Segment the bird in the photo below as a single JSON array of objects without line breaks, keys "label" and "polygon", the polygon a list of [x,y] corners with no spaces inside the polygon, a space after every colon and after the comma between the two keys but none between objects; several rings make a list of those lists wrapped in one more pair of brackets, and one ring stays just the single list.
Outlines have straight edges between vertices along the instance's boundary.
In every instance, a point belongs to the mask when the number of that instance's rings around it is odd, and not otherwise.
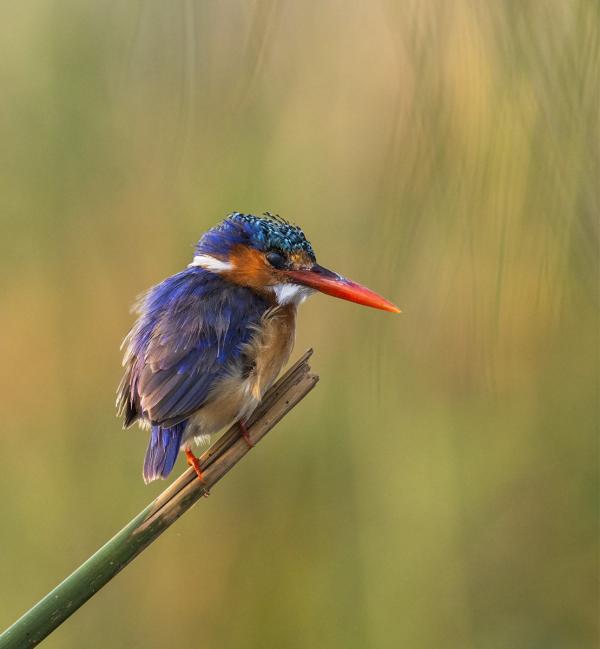
[{"label": "bird", "polygon": [[126,429],[137,422],[150,433],[143,466],[143,478],[146,483],[169,477],[181,450],[185,453],[188,463],[203,481],[199,461],[192,451],[193,444],[202,442],[232,423],[238,422],[241,436],[252,446],[245,423],[288,360],[294,343],[297,307],[315,291],[393,313],[400,313],[398,307],[373,291],[318,264],[313,248],[300,227],[271,212],[258,216],[234,211],[199,239],[191,263],[184,269],[151,288],[139,298],[133,309],[138,316],[122,345],[124,374],[117,390],[117,413]]}]

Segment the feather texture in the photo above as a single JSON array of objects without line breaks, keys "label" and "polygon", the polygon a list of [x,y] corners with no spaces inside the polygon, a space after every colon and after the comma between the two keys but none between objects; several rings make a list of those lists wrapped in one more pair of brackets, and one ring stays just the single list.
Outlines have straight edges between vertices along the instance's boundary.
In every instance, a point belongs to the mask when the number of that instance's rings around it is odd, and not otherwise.
[{"label": "feather texture", "polygon": [[148,483],[159,478],[166,478],[173,468],[176,461],[181,442],[182,436],[187,422],[183,422],[171,428],[163,428],[159,426],[152,426],[150,438],[144,461],[143,473],[144,481]]},{"label": "feather texture", "polygon": [[245,364],[244,352],[269,304],[250,289],[227,282],[216,274],[193,266],[173,276],[149,290],[138,304],[139,317],[124,343],[126,347],[124,360],[125,374],[118,390],[118,411],[127,427],[137,420],[149,423],[152,429],[144,470],[145,479],[162,477],[171,470],[189,417],[203,406],[215,384],[230,373],[233,367]]}]

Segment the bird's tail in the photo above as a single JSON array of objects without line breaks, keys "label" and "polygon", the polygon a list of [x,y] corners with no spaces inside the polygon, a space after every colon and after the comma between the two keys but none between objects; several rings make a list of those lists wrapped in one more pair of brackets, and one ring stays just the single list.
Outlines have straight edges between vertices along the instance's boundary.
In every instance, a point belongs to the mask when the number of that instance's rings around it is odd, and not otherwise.
[{"label": "bird's tail", "polygon": [[166,478],[172,470],[176,461],[181,442],[182,437],[187,421],[184,421],[170,427],[163,427],[156,425],[152,426],[150,439],[145,457],[143,471],[143,477],[146,484],[159,478]]}]

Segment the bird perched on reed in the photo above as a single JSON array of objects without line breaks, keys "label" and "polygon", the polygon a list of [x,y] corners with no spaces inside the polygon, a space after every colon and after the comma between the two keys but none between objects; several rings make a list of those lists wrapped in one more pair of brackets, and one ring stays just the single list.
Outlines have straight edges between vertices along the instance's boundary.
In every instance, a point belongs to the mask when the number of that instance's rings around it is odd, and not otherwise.
[{"label": "bird perched on reed", "polygon": [[238,420],[241,433],[251,445],[244,422],[256,407],[287,361],[293,346],[298,305],[315,290],[371,307],[397,313],[397,307],[377,294],[317,264],[313,249],[300,228],[269,212],[260,217],[235,212],[203,235],[196,246],[194,258],[187,268],[148,290],[136,305],[138,319],[124,341],[124,375],[118,389],[117,408],[126,428],[137,421],[151,431],[143,468],[144,482],[167,477],[174,465],[180,449],[185,451],[188,462],[202,479],[199,463],[191,449],[192,443],[212,434]]}]

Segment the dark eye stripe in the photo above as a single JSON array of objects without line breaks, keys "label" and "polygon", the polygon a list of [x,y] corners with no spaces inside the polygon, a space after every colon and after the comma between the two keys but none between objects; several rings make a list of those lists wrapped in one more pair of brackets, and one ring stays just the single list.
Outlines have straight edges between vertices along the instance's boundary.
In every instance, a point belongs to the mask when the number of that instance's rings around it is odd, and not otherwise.
[{"label": "dark eye stripe", "polygon": [[281,269],[285,268],[286,264],[286,260],[284,256],[280,253],[275,251],[271,251],[266,254],[266,258],[270,265],[277,269]]}]

